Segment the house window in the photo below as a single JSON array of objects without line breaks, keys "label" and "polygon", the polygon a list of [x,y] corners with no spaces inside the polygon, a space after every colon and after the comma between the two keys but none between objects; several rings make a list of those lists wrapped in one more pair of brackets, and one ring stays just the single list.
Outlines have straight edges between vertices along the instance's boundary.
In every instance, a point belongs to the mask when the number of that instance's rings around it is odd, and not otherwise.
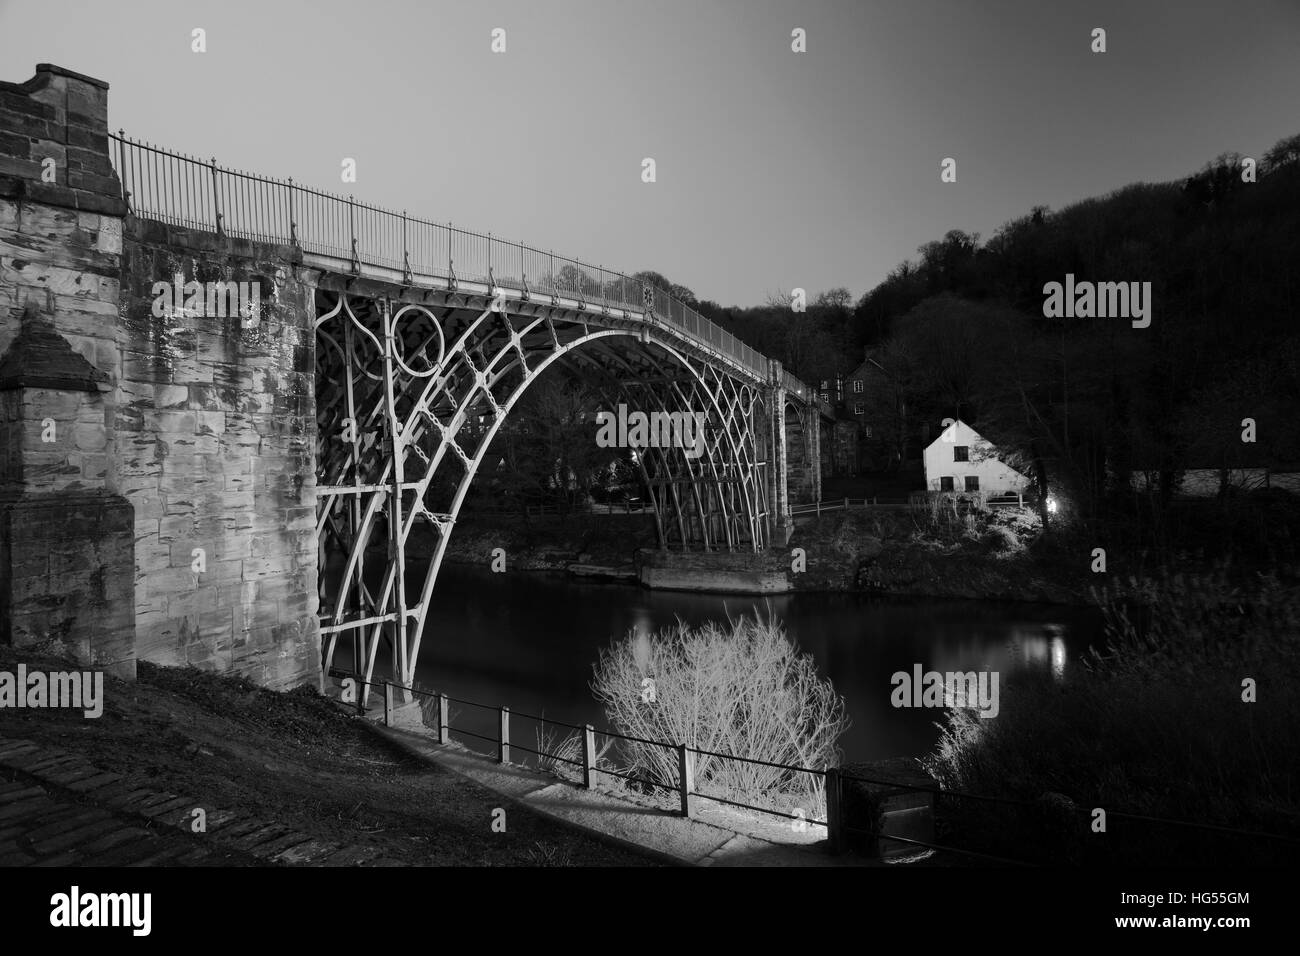
[{"label": "house window", "polygon": [[965,476],[965,492],[975,492],[979,491],[979,480],[978,476]]},{"label": "house window", "polygon": [[868,425],[864,425],[863,427],[865,438],[872,438],[872,426]]},{"label": "house window", "polygon": [[969,461],[969,446],[954,446],[954,461],[959,462],[965,462]]},{"label": "house window", "polygon": [[864,389],[864,382],[861,380],[853,380],[853,393],[862,393]]},{"label": "house window", "polygon": [[954,479],[950,476],[945,476],[940,478],[940,491],[951,492],[954,490]]},{"label": "house window", "polygon": [[854,414],[860,416],[865,415],[865,405],[861,402],[857,402],[854,406]]}]

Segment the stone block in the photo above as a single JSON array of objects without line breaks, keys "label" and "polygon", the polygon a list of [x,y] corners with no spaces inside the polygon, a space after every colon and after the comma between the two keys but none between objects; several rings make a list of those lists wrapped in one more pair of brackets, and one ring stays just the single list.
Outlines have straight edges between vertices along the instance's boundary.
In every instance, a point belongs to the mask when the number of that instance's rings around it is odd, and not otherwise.
[{"label": "stone block", "polygon": [[191,411],[156,410],[148,418],[152,418],[152,425],[161,434],[167,436],[192,436],[196,434],[197,421],[195,412]]},{"label": "stone block", "polygon": [[[119,600],[119,595],[134,591],[134,565],[131,504],[123,498],[96,492],[58,492],[41,494],[0,497],[0,541],[23,541],[24,548],[1,547],[0,559],[11,566],[0,568],[0,640],[19,645],[59,639],[82,660],[109,660],[117,663],[122,674],[134,675],[135,646],[134,613],[130,603]],[[13,561],[16,553],[25,569],[31,569],[34,556],[44,556],[49,570],[45,576],[15,575]]]},{"label": "stone block", "polygon": [[183,384],[165,384],[152,387],[154,406],[158,409],[183,409],[188,407],[190,400],[190,390],[188,386]]}]

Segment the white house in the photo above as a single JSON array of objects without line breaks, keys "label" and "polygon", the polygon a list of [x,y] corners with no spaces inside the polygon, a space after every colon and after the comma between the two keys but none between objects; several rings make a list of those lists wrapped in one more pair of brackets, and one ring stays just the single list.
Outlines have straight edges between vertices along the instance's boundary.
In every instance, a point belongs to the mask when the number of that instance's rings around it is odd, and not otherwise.
[{"label": "white house", "polygon": [[1029,479],[997,459],[995,447],[964,422],[957,420],[948,426],[924,451],[923,458],[926,487],[928,491],[984,492],[996,495],[1021,491],[1029,484]]}]

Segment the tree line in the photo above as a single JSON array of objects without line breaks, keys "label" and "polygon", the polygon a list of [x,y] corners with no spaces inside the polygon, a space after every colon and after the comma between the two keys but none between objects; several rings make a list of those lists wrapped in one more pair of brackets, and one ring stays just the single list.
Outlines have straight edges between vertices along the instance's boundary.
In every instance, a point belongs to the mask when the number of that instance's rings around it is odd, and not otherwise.
[{"label": "tree line", "polygon": [[[862,398],[882,440],[901,443],[919,422],[959,416],[991,438],[1045,492],[1058,493],[1087,521],[1132,517],[1137,474],[1144,473],[1156,495],[1142,506],[1158,516],[1166,510],[1187,468],[1213,468],[1226,479],[1231,469],[1300,464],[1300,333],[1296,328],[1300,234],[1300,134],[1278,142],[1256,164],[1235,153],[1223,154],[1180,182],[1134,184],[1053,212],[1041,205],[1001,226],[989,240],[957,229],[919,248],[919,259],[904,261],[852,306],[842,288],[819,295],[805,314],[791,313],[779,299],[757,309],[730,309],[699,301],[695,307],[755,348],[785,362],[796,375],[814,382],[854,368],[868,346],[881,367]],[[1123,318],[1050,318],[1044,315],[1045,286],[1069,275],[1096,282],[1151,282],[1153,321],[1148,328],[1134,328]]]}]

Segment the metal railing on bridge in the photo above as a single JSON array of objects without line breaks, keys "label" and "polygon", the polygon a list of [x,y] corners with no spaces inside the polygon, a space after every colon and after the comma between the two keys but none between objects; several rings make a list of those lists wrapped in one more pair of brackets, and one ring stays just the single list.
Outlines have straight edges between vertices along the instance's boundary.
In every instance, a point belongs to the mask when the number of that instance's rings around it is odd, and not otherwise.
[{"label": "metal railing on bridge", "polygon": [[803,383],[787,371],[783,371],[783,385],[786,390],[800,396],[815,401],[819,398],[815,392],[811,392],[805,396]]},{"label": "metal railing on bridge", "polygon": [[[131,211],[137,216],[225,236],[296,246],[305,252],[346,260],[357,271],[361,264],[393,269],[407,278],[434,277],[447,283],[474,282],[525,293],[573,300],[588,306],[643,314],[649,310],[689,338],[712,349],[765,382],[770,376],[767,358],[668,293],[622,273],[503,239],[429,221],[295,183],[224,167],[129,138],[122,131],[108,136],[116,146],[115,164]],[[803,396],[804,385],[786,372],[785,386]]]}]

